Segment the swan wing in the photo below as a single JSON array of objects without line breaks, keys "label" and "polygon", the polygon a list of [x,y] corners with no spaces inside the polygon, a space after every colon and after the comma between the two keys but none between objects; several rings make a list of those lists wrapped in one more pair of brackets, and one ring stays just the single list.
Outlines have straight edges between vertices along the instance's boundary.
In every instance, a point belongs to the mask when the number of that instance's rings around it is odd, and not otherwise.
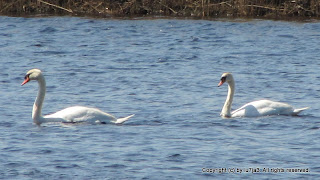
[{"label": "swan wing", "polygon": [[69,107],[52,114],[43,117],[46,119],[61,119],[63,123],[64,122],[104,122],[106,123],[112,121],[116,121],[116,118],[113,116],[100,110],[95,108],[91,108],[80,106],[72,106],[74,107]]},{"label": "swan wing", "polygon": [[121,124],[128,120],[136,114],[132,114],[132,115],[122,118],[115,119],[117,120],[115,121],[111,121],[116,124]]},{"label": "swan wing", "polygon": [[294,110],[293,107],[285,103],[271,101],[269,100],[258,100],[260,101],[255,101],[248,103],[236,110],[232,112],[232,117],[256,117],[260,116],[277,115],[292,115]]}]

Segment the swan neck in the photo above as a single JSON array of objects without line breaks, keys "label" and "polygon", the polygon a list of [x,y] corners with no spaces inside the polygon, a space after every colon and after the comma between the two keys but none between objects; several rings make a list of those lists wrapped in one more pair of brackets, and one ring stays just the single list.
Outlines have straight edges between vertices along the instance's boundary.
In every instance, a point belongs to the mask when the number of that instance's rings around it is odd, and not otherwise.
[{"label": "swan neck", "polygon": [[32,114],[32,118],[34,122],[34,123],[39,125],[41,124],[43,119],[42,114],[42,108],[45,96],[46,90],[46,84],[45,80],[43,76],[40,76],[38,79],[39,88],[38,93],[38,94],[34,103],[33,108]]},{"label": "swan neck", "polygon": [[227,117],[231,117],[231,107],[233,100],[233,98],[235,90],[235,85],[234,80],[232,80],[228,82],[228,94],[224,105],[221,113],[221,116]]}]

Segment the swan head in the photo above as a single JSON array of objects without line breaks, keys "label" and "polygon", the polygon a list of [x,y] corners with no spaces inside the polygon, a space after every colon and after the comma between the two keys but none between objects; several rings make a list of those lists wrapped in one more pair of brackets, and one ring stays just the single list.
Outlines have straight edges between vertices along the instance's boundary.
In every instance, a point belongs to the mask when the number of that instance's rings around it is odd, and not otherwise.
[{"label": "swan head", "polygon": [[25,76],[23,83],[20,85],[22,86],[32,80],[38,80],[40,76],[41,77],[42,77],[42,73],[41,70],[37,69],[32,69],[28,71]]},{"label": "swan head", "polygon": [[223,73],[222,75],[219,83],[218,86],[219,87],[226,82],[229,83],[233,82],[234,81],[233,77],[231,73],[227,72],[228,73]]}]

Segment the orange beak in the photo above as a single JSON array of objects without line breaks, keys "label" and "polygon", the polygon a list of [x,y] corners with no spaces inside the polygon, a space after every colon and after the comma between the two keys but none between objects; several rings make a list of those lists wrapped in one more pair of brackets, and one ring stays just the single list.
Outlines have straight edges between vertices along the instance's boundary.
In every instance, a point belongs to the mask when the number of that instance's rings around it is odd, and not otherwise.
[{"label": "orange beak", "polygon": [[222,81],[220,81],[218,85],[219,88],[224,82]]},{"label": "orange beak", "polygon": [[20,85],[22,86],[30,81],[29,77],[26,77],[22,84]]}]

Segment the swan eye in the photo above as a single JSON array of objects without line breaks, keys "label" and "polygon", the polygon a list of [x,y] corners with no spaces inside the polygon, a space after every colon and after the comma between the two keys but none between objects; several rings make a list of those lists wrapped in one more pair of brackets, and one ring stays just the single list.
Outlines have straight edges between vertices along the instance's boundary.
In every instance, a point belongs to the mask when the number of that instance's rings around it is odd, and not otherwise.
[{"label": "swan eye", "polygon": [[222,77],[221,76],[221,81],[224,82],[226,81],[226,76]]},{"label": "swan eye", "polygon": [[28,79],[30,74],[26,74],[28,75],[25,75],[24,79]]},{"label": "swan eye", "polygon": [[33,73],[28,73],[30,74],[26,74],[24,78],[25,79],[30,79],[30,77],[29,76]]}]

